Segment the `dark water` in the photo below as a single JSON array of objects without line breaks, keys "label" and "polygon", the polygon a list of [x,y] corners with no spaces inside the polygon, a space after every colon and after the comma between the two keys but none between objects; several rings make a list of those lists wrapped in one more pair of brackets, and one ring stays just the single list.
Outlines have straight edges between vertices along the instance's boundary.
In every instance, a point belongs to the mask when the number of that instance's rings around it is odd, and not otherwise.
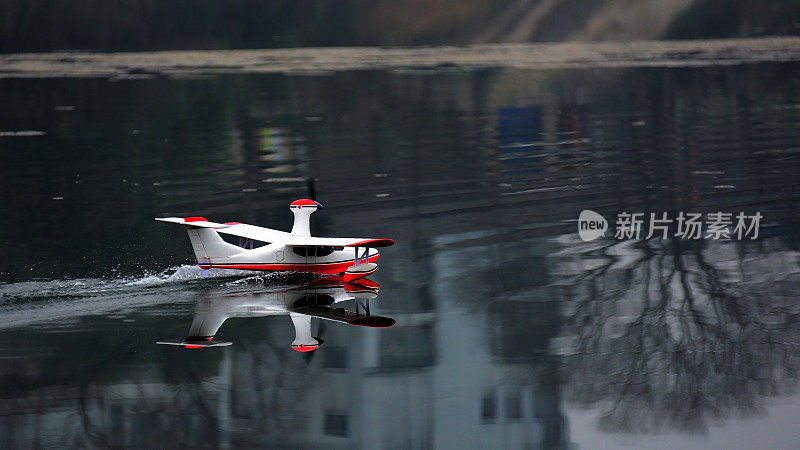
[{"label": "dark water", "polygon": [[[800,219],[800,80],[796,63],[715,68],[667,68],[579,71],[362,71],[321,76],[226,76],[192,79],[149,78],[133,80],[78,79],[0,80],[0,194],[0,437],[3,447],[160,447],[582,448],[796,448],[799,399],[794,393],[800,373],[799,241]],[[293,323],[286,315],[259,317],[258,306],[225,306],[231,295],[278,293],[303,287],[305,281],[290,275],[220,274],[201,279],[184,232],[152,217],[202,215],[214,221],[236,221],[290,229],[288,202],[311,194],[326,206],[313,216],[313,234],[392,237],[398,245],[384,249],[374,281],[382,286],[371,312],[396,319],[395,327],[379,330],[314,319],[314,333],[324,334],[325,343],[311,357],[292,351]],[[611,220],[620,212],[741,212],[764,215],[757,240],[615,240],[611,235],[589,243],[578,239],[576,217],[588,208]],[[230,347],[198,349],[156,345],[156,341],[185,337],[198,307],[211,304],[231,315],[214,338],[233,343]]]}]

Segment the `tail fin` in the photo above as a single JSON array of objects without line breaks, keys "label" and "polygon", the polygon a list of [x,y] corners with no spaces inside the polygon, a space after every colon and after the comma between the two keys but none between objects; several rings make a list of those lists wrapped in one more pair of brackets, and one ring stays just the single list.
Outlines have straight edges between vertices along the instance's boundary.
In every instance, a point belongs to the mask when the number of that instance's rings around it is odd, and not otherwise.
[{"label": "tail fin", "polygon": [[172,218],[158,218],[155,220],[178,223],[185,225],[197,260],[200,265],[209,265],[222,259],[245,251],[242,248],[224,241],[214,228],[223,228],[227,225],[209,222],[205,219],[200,217],[191,217],[186,219]]},{"label": "tail fin", "polygon": [[220,259],[242,252],[244,249],[224,241],[214,229],[204,228],[194,228],[187,225],[187,230],[196,258],[200,264],[211,264]]}]

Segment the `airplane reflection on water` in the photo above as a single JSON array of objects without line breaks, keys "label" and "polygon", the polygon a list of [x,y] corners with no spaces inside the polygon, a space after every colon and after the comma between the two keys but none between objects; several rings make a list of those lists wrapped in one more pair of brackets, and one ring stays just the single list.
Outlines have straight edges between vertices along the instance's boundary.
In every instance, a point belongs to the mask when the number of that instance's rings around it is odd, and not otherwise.
[{"label": "airplane reflection on water", "polygon": [[[200,299],[197,304],[194,317],[187,337],[181,340],[159,340],[158,344],[182,346],[186,348],[202,348],[232,345],[231,342],[213,340],[219,329],[228,318],[255,317],[277,315],[290,315],[295,331],[295,338],[291,345],[294,350],[301,352],[312,352],[325,342],[320,336],[312,336],[312,317],[353,325],[377,328],[385,328],[393,326],[396,322],[393,318],[371,315],[369,301],[377,297],[380,288],[378,284],[367,279],[346,283],[339,277],[326,277],[298,287],[281,288],[255,292],[235,293],[218,296],[210,296]],[[353,312],[336,305],[347,300],[354,300]]]}]

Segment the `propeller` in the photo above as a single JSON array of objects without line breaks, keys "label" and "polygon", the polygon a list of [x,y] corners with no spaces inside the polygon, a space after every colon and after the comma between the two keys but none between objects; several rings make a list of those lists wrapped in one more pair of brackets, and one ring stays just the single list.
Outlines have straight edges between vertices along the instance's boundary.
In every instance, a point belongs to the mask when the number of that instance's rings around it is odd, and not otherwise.
[{"label": "propeller", "polygon": [[316,187],[315,189],[316,178],[312,177],[308,177],[307,179],[306,177],[306,183],[308,195],[308,198],[312,200],[316,201]]}]

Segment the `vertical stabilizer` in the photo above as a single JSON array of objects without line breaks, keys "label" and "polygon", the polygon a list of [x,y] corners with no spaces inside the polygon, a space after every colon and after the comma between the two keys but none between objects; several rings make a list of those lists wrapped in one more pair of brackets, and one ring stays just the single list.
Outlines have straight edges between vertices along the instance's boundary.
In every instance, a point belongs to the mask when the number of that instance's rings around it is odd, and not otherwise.
[{"label": "vertical stabilizer", "polygon": [[235,254],[241,253],[243,249],[235,245],[225,242],[215,230],[207,228],[195,228],[187,227],[187,231],[196,257],[199,263],[207,262],[212,263],[216,260],[228,257]]},{"label": "vertical stabilizer", "polygon": [[209,228],[206,224],[212,225],[207,220],[201,217],[193,217],[184,219],[184,225],[185,225],[197,260],[200,265],[207,264],[211,264],[216,260],[228,257],[243,252],[242,248],[224,241],[214,228]]},{"label": "vertical stabilizer", "polygon": [[215,229],[227,228],[231,224],[226,224],[211,222],[202,217],[189,217],[185,218],[171,217],[166,218],[157,218],[154,220],[185,225],[197,260],[201,267],[212,264],[214,259],[223,259],[228,257],[246,251],[242,248],[224,241]]}]

